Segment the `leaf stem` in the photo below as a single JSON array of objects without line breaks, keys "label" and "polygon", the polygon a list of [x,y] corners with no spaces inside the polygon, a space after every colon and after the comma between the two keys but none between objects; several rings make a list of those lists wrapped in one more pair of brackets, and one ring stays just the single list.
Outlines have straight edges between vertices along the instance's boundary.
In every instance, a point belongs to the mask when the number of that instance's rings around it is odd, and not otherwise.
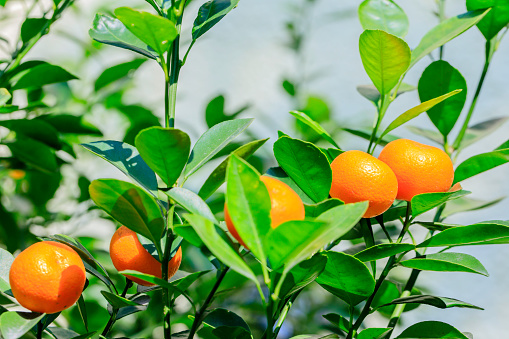
[{"label": "leaf stem", "polygon": [[224,278],[230,267],[223,268],[216,281],[214,285],[200,309],[195,313],[195,317],[191,328],[189,334],[188,339],[192,339],[201,324],[202,323],[207,309],[210,305],[216,292]]}]

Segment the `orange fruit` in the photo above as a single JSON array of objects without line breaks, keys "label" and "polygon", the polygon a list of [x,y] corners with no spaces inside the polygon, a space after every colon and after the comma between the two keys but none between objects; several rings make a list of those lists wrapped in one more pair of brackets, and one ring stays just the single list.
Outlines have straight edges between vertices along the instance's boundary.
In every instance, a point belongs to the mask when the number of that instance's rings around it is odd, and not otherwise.
[{"label": "orange fruit", "polygon": [[445,192],[450,189],[454,178],[454,171],[453,164],[449,156],[441,149],[410,140],[406,139],[398,139],[387,144],[377,158],[387,164],[394,172],[398,180],[398,190],[397,199],[409,201],[416,195],[424,193],[439,192]]},{"label": "orange fruit", "polygon": [[346,203],[352,203],[364,201],[369,201],[369,206],[363,217],[368,218],[374,217],[381,214],[390,208],[396,197],[398,190],[398,183],[395,175],[389,166],[367,153],[355,150],[343,152],[331,162],[332,176],[332,183],[330,193],[331,197],[339,199]]},{"label": "orange fruit", "polygon": [[[304,204],[296,192],[291,189],[288,185],[277,179],[266,176],[261,176],[260,178],[267,188],[271,202],[271,209],[270,213],[271,219],[271,227],[274,228],[285,222],[292,220],[303,220],[305,216]],[[225,217],[225,221],[228,229],[232,235],[242,246],[247,247],[240,237],[231,220],[226,204],[224,210]]]},{"label": "orange fruit", "polygon": [[[118,271],[133,270],[143,273],[152,275],[161,278],[162,274],[161,263],[146,250],[140,242],[135,232],[122,225],[114,234],[110,243],[110,256],[114,266]],[[172,277],[179,269],[182,259],[182,252],[180,247],[168,264],[168,278]],[[153,286],[153,284],[144,280],[127,275],[124,275],[129,279],[143,286]]]},{"label": "orange fruit", "polygon": [[50,241],[44,241],[32,245],[20,253],[15,259],[10,269],[9,279],[13,295],[22,306],[34,312],[45,313],[49,314],[59,312],[70,307],[78,300],[83,290],[86,280],[85,267],[79,255],[69,246],[61,243]]}]

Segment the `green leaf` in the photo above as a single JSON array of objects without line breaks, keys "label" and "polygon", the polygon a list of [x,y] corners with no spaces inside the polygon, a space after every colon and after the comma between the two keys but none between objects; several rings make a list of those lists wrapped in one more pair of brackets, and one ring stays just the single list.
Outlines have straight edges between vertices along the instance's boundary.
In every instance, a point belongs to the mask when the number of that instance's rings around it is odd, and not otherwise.
[{"label": "green leaf", "polygon": [[0,292],[4,292],[10,289],[9,277],[9,273],[11,265],[14,260],[14,258],[11,253],[1,248],[0,249]]},{"label": "green leaf", "polygon": [[242,259],[222,237],[217,232],[213,223],[207,219],[198,215],[185,214],[184,217],[191,225],[213,255],[219,260],[234,270],[238,273],[251,280],[257,285],[259,286],[258,280],[253,272]]},{"label": "green leaf", "polygon": [[349,305],[354,306],[367,298],[373,293],[375,286],[375,281],[367,266],[359,260],[352,256],[342,253],[329,251],[325,253],[328,258],[325,270],[316,280],[321,286],[331,293],[348,303]]},{"label": "green leaf", "polygon": [[192,31],[192,35],[193,41],[197,39],[205,33],[215,25],[238,4],[239,0],[211,0],[202,5],[199,10],[198,14],[194,22]]},{"label": "green leaf", "polygon": [[442,218],[446,218],[452,215],[465,212],[483,209],[494,205],[500,202],[506,198],[502,197],[497,199],[489,201],[480,200],[471,198],[464,198],[455,200],[448,203],[442,213]]},{"label": "green leaf", "polygon": [[235,120],[222,122],[216,125],[211,128],[201,136],[194,146],[188,163],[184,173],[186,179],[195,172],[242,132],[252,123],[253,119],[237,119]]},{"label": "green leaf", "polygon": [[110,67],[103,71],[95,81],[94,88],[96,92],[114,82],[126,77],[139,68],[146,60],[144,59],[136,59],[131,61],[123,63]]},{"label": "green leaf", "polygon": [[305,204],[314,204],[314,202],[296,183],[292,178],[288,176],[284,170],[280,167],[271,167],[265,174],[266,175],[278,179],[286,184],[296,192]]},{"label": "green leaf", "polygon": [[484,309],[474,305],[452,298],[440,297],[428,295],[416,295],[407,297],[394,299],[392,302],[382,306],[385,306],[401,304],[424,304],[432,306],[443,309],[455,307],[464,308],[471,308],[475,309],[484,310]]},{"label": "green leaf", "polygon": [[454,246],[479,245],[489,243],[509,243],[509,227],[494,223],[480,223],[462,227],[451,228],[433,236],[420,244],[416,247],[445,247]]},{"label": "green leaf", "polygon": [[393,89],[407,69],[410,63],[411,52],[407,44],[402,40],[395,36],[380,30],[365,30],[360,37],[359,47],[362,61],[365,70],[375,86],[382,95],[386,95]]},{"label": "green leaf", "polygon": [[281,287],[279,298],[282,300],[311,284],[324,270],[327,262],[327,257],[321,254],[317,254],[309,259],[303,261],[289,271]]},{"label": "green leaf", "polygon": [[62,143],[59,137],[57,130],[51,125],[41,120],[37,119],[15,119],[11,120],[6,120],[0,121],[0,125],[12,131],[16,132],[17,135],[22,134],[27,137],[43,143],[55,149],[61,149]]},{"label": "green leaf", "polygon": [[344,204],[345,203],[340,200],[335,198],[331,198],[323,201],[317,204],[311,204],[313,205],[306,204],[304,205],[305,209],[305,213],[306,217],[315,218],[317,217],[328,210],[334,207],[339,206]]},{"label": "green leaf", "polygon": [[422,128],[413,126],[406,126],[406,128],[414,134],[422,136],[440,145],[444,144],[443,143],[443,137],[441,133],[435,131]]},{"label": "green leaf", "polygon": [[421,40],[419,44],[412,52],[412,59],[409,68],[411,68],[420,60],[434,50],[442,46],[449,41],[462,34],[480,21],[487,14],[489,10],[475,10],[445,20],[427,32]]},{"label": "green leaf", "polygon": [[[395,305],[387,306],[382,306],[389,303],[392,302],[391,301],[400,297],[403,287],[401,284],[390,280],[385,280],[380,287],[372,302],[372,308],[383,315],[390,317],[394,311],[396,307]],[[410,304],[405,307],[404,312],[408,312],[420,306],[417,304]],[[421,295],[420,291],[414,288],[413,288],[410,295]]]},{"label": "green leaf", "polygon": [[[202,271],[194,272],[182,278],[172,281],[171,284],[179,289],[183,291],[185,291],[195,282],[202,276],[210,272],[210,270],[206,270]],[[179,294],[175,292],[174,293],[173,297],[176,298]]]},{"label": "green leaf", "polygon": [[39,33],[40,33],[45,26],[49,21],[48,19],[44,18],[27,18],[23,23],[21,27],[21,38],[24,44],[28,42]]},{"label": "green leaf", "polygon": [[[371,133],[368,129],[359,130],[346,128],[342,128],[342,130],[351,134],[357,136],[366,140],[371,140]],[[383,137],[384,138],[379,138],[378,144],[382,146],[386,145],[390,142],[398,139],[400,138],[393,135],[388,134]]]},{"label": "green leaf", "polygon": [[205,326],[213,328],[212,332],[214,336],[220,339],[247,339],[252,338],[250,329],[247,323],[238,315],[228,310],[220,308],[217,308],[209,313],[203,320]]},{"label": "green leaf", "polygon": [[270,216],[271,204],[269,194],[265,185],[260,179],[260,175],[248,164],[233,154],[228,165],[227,176],[227,186],[226,203],[231,220],[240,237],[255,256],[264,263],[267,257],[263,247],[263,239],[271,227],[271,220]]},{"label": "green leaf", "polygon": [[[377,105],[381,98],[380,92],[378,90],[374,85],[360,85],[356,87],[356,88],[359,93],[364,97]],[[410,85],[406,83],[401,83],[396,94],[396,98],[400,95],[417,89],[417,87]]]},{"label": "green leaf", "polygon": [[249,108],[249,105],[244,106],[235,112],[229,114],[225,112],[225,98],[223,95],[219,95],[211,100],[208,104],[206,108],[205,115],[205,119],[208,127],[210,128],[215,125],[222,122],[234,119],[235,117]]},{"label": "green leaf", "polygon": [[44,316],[44,314],[35,313],[17,312],[5,312],[0,315],[0,330],[4,339],[15,339],[20,338],[39,322]]},{"label": "green leaf", "polygon": [[[479,123],[467,128],[465,135],[462,141],[459,149],[463,149],[490,135],[505,124],[509,118],[509,117],[501,117],[492,119]],[[509,144],[505,147],[500,147],[499,149],[505,148],[509,148]]]},{"label": "green leaf", "polygon": [[137,182],[154,196],[157,196],[157,180],[154,172],[144,161],[135,147],[118,141],[109,140],[107,141],[100,141],[80,145],[88,150],[109,162],[129,177]]},{"label": "green leaf", "polygon": [[368,248],[354,255],[358,259],[364,262],[372,261],[388,257],[404,252],[410,251],[416,248],[415,246],[410,244],[394,243],[388,243],[384,244],[379,244]]},{"label": "green leaf", "polygon": [[353,228],[361,218],[367,208],[367,201],[362,203],[348,204],[335,207],[325,212],[317,218],[315,222],[307,221],[290,221],[282,224],[275,229],[272,229],[266,237],[265,242],[269,259],[274,269],[285,266],[285,271],[288,271],[296,265],[316,252],[328,244],[339,238]]},{"label": "green leaf", "polygon": [[293,97],[296,95],[296,88],[295,84],[288,80],[284,80],[282,84],[283,89],[287,92],[286,93]]},{"label": "green leaf", "polygon": [[409,21],[404,11],[395,3],[391,0],[366,0],[361,3],[358,11],[359,19],[364,30],[369,29],[373,30],[378,29],[402,38],[408,33]]},{"label": "green leaf", "polygon": [[330,143],[337,148],[340,149],[340,148],[337,143],[333,140],[330,134],[319,124],[311,118],[306,114],[302,112],[296,111],[291,111],[290,114],[292,115],[300,121],[310,127],[324,139]]},{"label": "green leaf", "polygon": [[415,118],[424,112],[428,111],[436,105],[449,98],[463,91],[460,88],[459,90],[455,90],[446,94],[419,104],[419,105],[408,110],[404,113],[399,116],[392,122],[388,126],[381,135],[380,138],[384,137],[388,133],[393,130],[411,120]]},{"label": "green leaf", "polygon": [[425,321],[413,325],[404,330],[396,339],[413,339],[417,338],[436,339],[440,338],[461,339],[469,339],[465,335],[451,325],[442,322],[436,321]]},{"label": "green leaf", "polygon": [[61,67],[44,62],[22,71],[18,73],[10,80],[12,85],[12,90],[15,90],[31,88],[39,88],[45,85],[69,81],[78,78]]},{"label": "green leaf", "polygon": [[159,254],[161,254],[160,240],[164,230],[165,224],[158,205],[154,199],[138,187],[130,183],[112,179],[99,179],[92,182],[89,189],[92,200],[102,209],[123,225],[149,239],[153,242],[157,249]]},{"label": "green leaf", "polygon": [[284,136],[278,139],[274,144],[274,155],[279,164],[284,170],[309,197],[315,202],[320,202],[328,198],[330,189],[332,182],[332,171],[326,156],[320,149],[310,143]]},{"label": "green leaf", "polygon": [[509,25],[509,3],[505,0],[466,0],[466,6],[469,11],[486,9],[491,7],[491,11],[480,21],[476,24],[481,32],[488,41],[497,35],[505,26]]},{"label": "green leaf", "polygon": [[489,170],[509,162],[509,149],[501,149],[495,151],[479,154],[467,159],[458,166],[455,171],[455,175],[453,184],[457,183]]},{"label": "green leaf", "polygon": [[176,201],[180,205],[188,211],[194,214],[197,214],[217,224],[218,222],[210,208],[203,199],[193,192],[187,189],[180,187],[174,187],[165,193],[172,199]]},{"label": "green leaf", "polygon": [[84,120],[83,117],[66,114],[50,114],[46,115],[42,115],[33,120],[40,120],[45,122],[49,124],[55,128],[59,133],[66,134],[91,135],[103,136],[103,135],[99,129]]},{"label": "green leaf", "polygon": [[466,272],[479,274],[488,276],[488,273],[482,264],[474,257],[470,255],[462,253],[445,252],[443,253],[431,254],[416,258],[407,260],[400,262],[401,265],[409,268],[427,271],[454,272]]},{"label": "green leaf", "polygon": [[141,156],[145,161],[159,176],[168,186],[172,186],[180,176],[189,158],[191,141],[188,135],[180,130],[171,128],[151,127],[140,132],[135,140],[135,144]]},{"label": "green leaf", "polygon": [[108,302],[109,304],[113,306],[113,308],[120,308],[130,306],[135,306],[139,305],[135,302],[120,296],[116,295],[116,294],[105,291],[101,291],[101,293],[105,298]]},{"label": "green leaf", "polygon": [[[203,185],[200,189],[198,195],[204,199],[206,199],[212,195],[224,182],[226,177],[226,173],[227,167],[231,157],[230,155],[212,172]],[[247,159],[257,150],[262,146],[263,146],[268,139],[258,140],[252,141],[238,148],[231,153],[243,159]]]},{"label": "green leaf", "polygon": [[391,333],[393,329],[385,328],[367,328],[359,333],[357,337],[357,339],[381,339],[385,338],[385,335]]},{"label": "green leaf", "polygon": [[89,31],[89,35],[95,40],[102,43],[126,49],[131,50],[152,59],[157,59],[157,54],[154,50],[149,50],[147,44],[145,43],[128,30],[120,20],[103,14],[96,14],[92,27]]},{"label": "green leaf", "polygon": [[166,18],[146,12],[138,11],[128,7],[120,7],[115,10],[115,15],[125,26],[128,30],[154,50],[162,58],[164,53],[170,48],[171,44],[178,34],[177,28],[173,22]]},{"label": "green leaf", "polygon": [[414,218],[432,209],[441,205],[449,200],[456,199],[471,193],[472,192],[461,190],[456,192],[426,193],[417,195],[413,197],[411,201],[412,217]]},{"label": "green leaf", "polygon": [[40,142],[21,134],[17,134],[16,139],[13,141],[6,144],[11,151],[13,156],[38,170],[49,173],[56,171],[58,166],[55,155],[52,149],[46,145]]},{"label": "green leaf", "polygon": [[323,315],[322,316],[327,320],[334,326],[345,332],[348,332],[350,324],[349,325],[349,320],[338,314],[330,313],[329,314]]},{"label": "green leaf", "polygon": [[6,104],[12,97],[12,96],[7,89],[3,88],[0,88],[0,106],[2,106]]},{"label": "green leaf", "polygon": [[419,81],[418,89],[421,102],[424,102],[459,89],[463,91],[449,100],[440,103],[429,109],[427,113],[432,122],[442,134],[445,138],[449,134],[459,117],[466,101],[467,93],[467,85],[465,80],[461,73],[447,62],[442,60],[438,60],[429,65],[423,73]]}]

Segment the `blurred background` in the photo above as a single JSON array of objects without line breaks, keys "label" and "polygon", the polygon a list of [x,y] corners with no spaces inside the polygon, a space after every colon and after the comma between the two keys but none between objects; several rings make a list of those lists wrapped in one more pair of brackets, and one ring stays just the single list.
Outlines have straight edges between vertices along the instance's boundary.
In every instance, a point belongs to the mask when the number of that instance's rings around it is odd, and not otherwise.
[{"label": "blurred background", "polygon": [[[206,110],[220,109],[224,95],[225,113],[256,118],[249,130],[251,137],[271,139],[252,160],[261,171],[277,164],[269,155],[278,130],[295,136],[310,135],[288,112],[295,109],[311,111],[334,136],[343,150],[367,148],[367,141],[347,133],[341,128],[370,128],[375,115],[375,107],[356,91],[356,86],[371,83],[362,66],[358,50],[358,39],[363,30],[356,15],[360,1],[306,0],[241,0],[239,6],[194,46],[181,73],[175,126],[187,132],[194,143],[207,128]],[[2,177],[2,203],[22,227],[39,236],[61,233],[80,238],[110,270],[114,270],[107,254],[109,239],[117,227],[86,198],[86,183],[97,178],[125,178],[116,168],[81,148],[76,144],[101,139],[128,140],[133,131],[164,117],[164,78],[156,62],[146,61],[129,78],[100,91],[94,90],[94,82],[106,68],[138,58],[132,52],[94,43],[87,33],[97,12],[110,13],[117,7],[126,5],[150,11],[150,6],[142,1],[112,1],[82,0],[75,3],[29,53],[25,59],[44,60],[63,67],[80,78],[65,85],[52,85],[44,95],[44,101],[51,104],[56,113],[79,115],[99,129],[103,136],[66,136],[78,156],[62,166],[62,179],[49,190],[57,193],[39,201],[49,213],[42,219],[33,195],[5,194],[18,191],[21,180],[6,175]],[[422,272],[418,284],[434,295],[455,298],[483,307],[485,311],[456,308],[445,310],[422,306],[415,312],[406,312],[398,330],[417,322],[427,320],[445,321],[464,331],[472,332],[478,338],[503,338],[507,336],[509,265],[509,245],[486,247],[462,247],[457,250],[477,256],[490,273],[490,277],[460,273]],[[316,284],[301,294],[279,337],[326,331],[327,321],[320,315],[340,311],[345,307]],[[509,115],[508,93],[509,83],[509,42],[506,38],[495,55],[471,124]],[[468,83],[468,108],[484,64],[484,38],[475,27],[446,45],[444,58],[462,73]],[[248,323],[263,326],[263,314],[257,309],[259,301],[255,289],[233,273],[222,289],[235,288],[215,302],[242,315],[260,313],[260,317],[248,319]],[[405,39],[412,49],[426,32],[438,23],[436,0],[398,1],[410,19],[410,31]],[[464,182],[463,188],[472,192],[471,198],[487,201],[505,197],[509,191],[509,167],[502,166]],[[6,58],[12,49],[29,5],[28,1],[10,0],[5,8],[0,8],[0,34],[4,39],[0,59]],[[446,222],[469,225],[482,220],[509,219],[508,201],[503,201],[488,208],[450,216]],[[159,338],[160,328],[151,333],[142,332],[151,323],[158,323],[157,316],[143,313],[120,320],[115,330],[127,336]],[[509,124],[505,124],[478,143],[466,149],[459,157],[457,163],[473,155],[493,149],[509,138]],[[87,302],[98,326],[103,326],[105,300],[99,294],[101,286],[93,283],[86,291]],[[389,109],[385,123],[421,102],[416,91],[401,96]],[[182,268],[187,271],[210,268],[207,260],[197,249],[189,248]],[[184,22],[183,41],[190,42],[190,28],[202,1],[193,1],[187,10]],[[405,82],[416,86],[422,72],[432,60],[425,57],[407,75]],[[198,189],[220,158],[187,184],[189,189]],[[464,1],[447,1],[446,14],[451,16],[466,12]],[[366,319],[369,326],[385,327],[388,319],[375,313]],[[407,128],[399,128],[393,134],[430,144],[429,140],[414,135]],[[76,311],[71,309],[62,320],[81,331]],[[189,304],[179,298],[176,310],[181,316],[184,330]],[[433,125],[425,114],[409,124],[433,130]],[[209,281],[199,282],[193,293],[206,293],[214,276],[209,276]],[[45,1],[39,1],[41,14],[45,9]],[[5,156],[9,151],[0,147],[0,155]],[[18,103],[29,99],[15,96]],[[409,272],[401,271],[401,280]],[[1,218],[0,223],[6,225],[6,218]]]}]

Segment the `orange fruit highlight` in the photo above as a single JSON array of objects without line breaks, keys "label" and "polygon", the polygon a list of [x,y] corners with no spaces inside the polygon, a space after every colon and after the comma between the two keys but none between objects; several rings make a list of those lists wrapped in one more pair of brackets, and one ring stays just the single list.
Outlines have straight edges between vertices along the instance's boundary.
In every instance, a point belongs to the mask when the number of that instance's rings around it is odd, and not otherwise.
[{"label": "orange fruit highlight", "polygon": [[9,279],[13,295],[22,306],[34,312],[45,313],[57,313],[70,307],[78,300],[83,290],[86,280],[85,267],[79,255],[69,246],[61,243],[50,241],[44,241],[32,245],[20,253],[15,259],[10,269]]},{"label": "orange fruit highlight", "polygon": [[332,184],[330,192],[331,197],[339,199],[346,203],[352,203],[364,201],[369,201],[369,206],[363,217],[368,218],[374,217],[381,214],[390,208],[396,197],[398,190],[398,183],[395,175],[389,166],[367,153],[356,150],[351,150],[343,153],[336,157],[331,164],[332,174]]},{"label": "orange fruit highlight", "polygon": [[[267,188],[271,202],[271,209],[270,213],[271,219],[271,227],[274,228],[285,222],[292,220],[303,220],[305,216],[305,211],[303,202],[296,192],[291,189],[288,185],[277,179],[266,176],[261,176],[260,178]],[[226,204],[224,210],[225,217],[225,221],[228,229],[232,235],[242,246],[247,247],[240,237],[231,220]]]},{"label": "orange fruit highlight", "polygon": [[[140,242],[135,232],[122,225],[114,234],[110,243],[110,256],[114,266],[119,271],[132,270],[162,278],[162,274],[161,263],[146,250]],[[179,269],[182,259],[182,252],[180,247],[168,264],[168,278],[172,277]],[[127,275],[124,275],[131,280],[143,286],[153,286],[153,284],[144,280]]]},{"label": "orange fruit highlight", "polygon": [[389,166],[394,172],[398,180],[398,192],[397,199],[409,201],[416,195],[424,193],[441,192],[445,192],[450,189],[454,178],[454,171],[453,164],[449,156],[442,150],[436,147],[430,146],[406,139],[398,139],[387,144],[382,151],[378,158]]}]

